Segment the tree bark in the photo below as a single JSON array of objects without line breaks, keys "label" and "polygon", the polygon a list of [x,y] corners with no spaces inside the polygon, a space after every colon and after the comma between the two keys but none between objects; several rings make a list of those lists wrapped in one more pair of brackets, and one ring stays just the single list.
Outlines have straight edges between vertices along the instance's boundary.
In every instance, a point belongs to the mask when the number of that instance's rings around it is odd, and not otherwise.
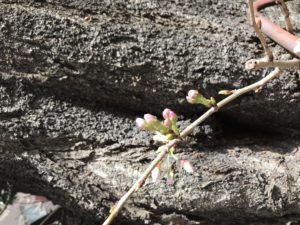
[{"label": "tree bark", "polygon": [[[266,71],[248,72],[243,67],[248,59],[262,57],[263,51],[248,22],[246,14],[247,6],[245,1],[214,1],[210,0],[194,1],[157,1],[151,0],[129,1],[82,1],[32,0],[12,1],[0,0],[0,188],[11,183],[15,190],[46,196],[67,209],[73,217],[66,220],[67,224],[101,224],[107,215],[110,208],[134,182],[154,157],[156,148],[151,141],[151,135],[137,130],[134,123],[136,117],[148,112],[158,115],[166,106],[179,113],[182,128],[206,109],[186,104],[184,99],[188,89],[198,89],[207,97],[213,96],[220,100],[216,93],[223,89],[236,89],[250,84],[260,79]],[[148,182],[129,202],[115,224],[278,224],[300,220],[299,198],[300,124],[300,84],[296,72],[288,71],[278,79],[271,82],[257,94],[249,94],[218,112],[212,121],[202,126],[182,145],[175,150],[178,157],[190,160],[197,171],[192,175],[187,175],[175,166],[176,178],[174,186],[167,186],[164,178],[158,185]],[[299,31],[299,5],[295,0],[289,2],[295,32]],[[270,42],[277,58],[288,58],[292,56]],[[270,18],[276,18],[277,11],[273,8],[265,11]]]}]

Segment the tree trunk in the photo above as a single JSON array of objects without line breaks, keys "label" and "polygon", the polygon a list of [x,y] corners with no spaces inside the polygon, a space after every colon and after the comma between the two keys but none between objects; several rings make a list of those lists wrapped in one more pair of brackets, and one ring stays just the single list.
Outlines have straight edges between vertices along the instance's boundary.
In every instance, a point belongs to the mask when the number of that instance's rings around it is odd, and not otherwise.
[{"label": "tree trunk", "polygon": [[[247,59],[263,57],[263,50],[247,20],[247,1],[211,0],[194,1],[140,0],[135,1],[49,0],[0,0],[0,188],[10,183],[16,190],[45,196],[66,208],[73,217],[66,220],[66,224],[102,224],[110,208],[138,178],[155,155],[156,146],[152,143],[150,134],[136,130],[134,122],[136,117],[148,112],[158,115],[166,106],[179,113],[182,129],[194,118],[204,112],[205,108],[187,104],[184,99],[188,89],[197,89],[207,97],[214,96],[218,101],[223,97],[216,94],[223,89],[236,89],[250,84],[260,79],[266,71],[249,72],[243,68]],[[149,181],[128,203],[114,224],[193,224],[279,224],[300,220],[300,185],[299,181],[300,167],[300,84],[296,72],[289,71],[264,87],[261,92],[244,96],[216,114],[212,120],[197,129],[187,141],[176,149],[176,154],[179,158],[191,160],[196,172],[189,176],[175,166],[176,179],[174,186],[168,186],[164,178],[158,185]],[[288,3],[295,32],[300,30],[300,5],[294,0]],[[269,41],[277,58],[291,58],[289,54]],[[279,14],[275,6],[265,11],[269,17],[275,19]]]}]

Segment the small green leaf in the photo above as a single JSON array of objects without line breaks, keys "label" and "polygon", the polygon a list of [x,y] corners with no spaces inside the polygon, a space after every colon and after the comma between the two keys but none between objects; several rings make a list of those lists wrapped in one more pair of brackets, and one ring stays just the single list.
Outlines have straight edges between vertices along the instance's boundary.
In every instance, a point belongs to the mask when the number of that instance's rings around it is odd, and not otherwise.
[{"label": "small green leaf", "polygon": [[171,120],[171,128],[173,132],[177,135],[181,134],[180,133],[178,128],[174,120]]},{"label": "small green leaf", "polygon": [[216,103],[215,99],[212,97],[209,99],[205,98],[203,95],[199,95],[197,98],[197,103],[200,104],[201,104],[207,107],[211,107],[215,105]]},{"label": "small green leaf", "polygon": [[162,134],[167,134],[169,130],[168,129],[165,125],[164,127],[164,124],[160,123],[158,129],[156,130]]}]

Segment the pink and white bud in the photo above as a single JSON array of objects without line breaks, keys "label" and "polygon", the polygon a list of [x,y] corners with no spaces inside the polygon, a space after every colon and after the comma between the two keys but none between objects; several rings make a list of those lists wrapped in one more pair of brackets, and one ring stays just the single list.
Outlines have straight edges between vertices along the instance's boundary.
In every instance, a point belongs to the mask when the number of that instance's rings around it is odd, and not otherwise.
[{"label": "pink and white bud", "polygon": [[171,128],[171,123],[169,119],[165,119],[164,122],[164,126],[168,128]]},{"label": "pink and white bud", "polygon": [[145,114],[144,116],[144,120],[145,118],[146,123],[151,124],[157,121],[157,117],[153,115],[149,114]]},{"label": "pink and white bud", "polygon": [[147,128],[146,123],[146,121],[145,120],[141,118],[137,118],[136,120],[136,124],[139,129],[144,130]]},{"label": "pink and white bud", "polygon": [[186,96],[186,100],[191,104],[193,104],[194,101],[192,100],[194,99],[189,96]]},{"label": "pink and white bud", "polygon": [[169,119],[175,121],[177,121],[177,116],[175,112],[171,111],[170,111],[169,115]]},{"label": "pink and white bud", "polygon": [[191,104],[195,104],[197,103],[197,99],[200,95],[198,91],[196,90],[191,90],[188,92],[188,96],[186,96],[186,100]]},{"label": "pink and white bud", "polygon": [[145,120],[147,125],[147,130],[150,131],[156,131],[162,133],[168,132],[166,128],[161,121],[157,120],[157,117],[153,115],[149,114],[145,114],[144,117]]},{"label": "pink and white bud", "polygon": [[180,165],[185,171],[189,173],[193,173],[194,171],[193,167],[192,166],[189,161],[185,160],[180,160]]},{"label": "pink and white bud", "polygon": [[177,120],[177,116],[176,113],[171,110],[167,108],[165,109],[164,110],[162,114],[164,119],[169,119],[175,121]]},{"label": "pink and white bud", "polygon": [[165,108],[162,114],[162,115],[164,119],[168,119],[169,118],[170,112],[172,112],[170,109],[166,108]]},{"label": "pink and white bud", "polygon": [[152,179],[152,180],[154,183],[158,182],[161,178],[161,163],[158,163],[152,171],[151,173]]},{"label": "pink and white bud", "polygon": [[198,91],[196,90],[189,90],[188,95],[189,97],[194,98],[198,97],[200,95]]}]

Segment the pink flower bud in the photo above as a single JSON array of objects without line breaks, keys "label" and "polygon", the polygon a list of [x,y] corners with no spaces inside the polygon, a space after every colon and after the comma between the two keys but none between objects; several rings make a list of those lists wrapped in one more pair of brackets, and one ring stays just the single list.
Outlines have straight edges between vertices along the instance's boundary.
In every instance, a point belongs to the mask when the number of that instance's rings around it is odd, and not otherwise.
[{"label": "pink flower bud", "polygon": [[191,97],[187,96],[186,95],[186,100],[191,104],[193,104],[193,99]]},{"label": "pink flower bud", "polygon": [[144,118],[146,122],[146,123],[151,124],[157,121],[157,117],[150,114],[146,114],[145,113]]},{"label": "pink flower bud", "polygon": [[169,119],[175,121],[177,120],[177,115],[171,110],[167,108],[165,109],[164,110],[162,114],[164,119]]},{"label": "pink flower bud", "polygon": [[165,119],[164,122],[165,127],[170,128],[171,128],[171,123],[169,119]]},{"label": "pink flower bud", "polygon": [[170,111],[169,115],[169,119],[175,121],[177,121],[177,115],[172,111]]},{"label": "pink flower bud", "polygon": [[194,170],[189,161],[185,160],[180,160],[180,165],[185,171],[189,173],[193,173],[194,171]]},{"label": "pink flower bud", "polygon": [[194,98],[198,97],[200,95],[198,91],[196,90],[189,90],[188,95],[189,97]]},{"label": "pink flower bud", "polygon": [[146,121],[145,120],[141,118],[137,118],[136,120],[136,124],[139,129],[145,130],[146,128]]},{"label": "pink flower bud", "polygon": [[191,90],[188,92],[188,96],[186,96],[187,101],[191,104],[195,104],[197,103],[197,99],[200,95],[198,91],[196,90]]},{"label": "pink flower bud", "polygon": [[159,181],[161,177],[160,175],[161,169],[161,163],[158,163],[152,171],[151,174],[153,182],[155,183]]},{"label": "pink flower bud", "polygon": [[170,114],[170,112],[173,112],[169,109],[168,108],[164,109],[164,110],[162,114],[164,119],[168,119]]},{"label": "pink flower bud", "polygon": [[167,132],[167,128],[165,127],[161,121],[157,120],[157,117],[153,115],[149,114],[145,114],[144,117],[146,124],[147,127],[146,127],[148,131],[155,131],[163,133]]}]

